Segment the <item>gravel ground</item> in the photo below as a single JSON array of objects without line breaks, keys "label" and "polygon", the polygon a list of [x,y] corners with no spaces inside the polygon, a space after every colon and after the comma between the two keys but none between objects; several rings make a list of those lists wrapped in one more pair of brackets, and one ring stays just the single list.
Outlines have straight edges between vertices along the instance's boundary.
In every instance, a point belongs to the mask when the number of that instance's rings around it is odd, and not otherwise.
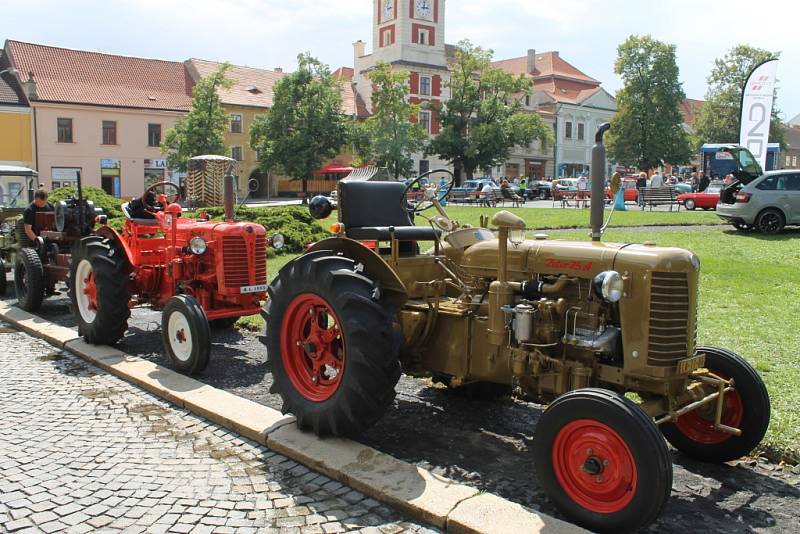
[{"label": "gravel ground", "polygon": [[[403,376],[397,387],[397,399],[384,418],[362,438],[363,442],[382,451],[454,479],[559,517],[538,486],[529,452],[535,427],[542,410],[541,406],[507,398],[494,401],[478,401],[433,386],[427,381]],[[750,459],[719,466],[695,462],[673,450],[674,480],[671,498],[661,518],[647,530],[654,532],[706,532],[722,533],[755,532],[800,532],[800,468],[771,464],[764,458]],[[280,398],[268,392],[272,379],[266,368],[266,350],[256,335],[231,330],[213,332],[212,361],[200,379],[211,385],[275,408],[280,408]],[[118,348],[160,364],[170,366],[162,351],[160,332],[160,313],[135,308],[128,333]],[[62,296],[46,300],[40,315],[61,325],[74,327],[66,299]]]}]

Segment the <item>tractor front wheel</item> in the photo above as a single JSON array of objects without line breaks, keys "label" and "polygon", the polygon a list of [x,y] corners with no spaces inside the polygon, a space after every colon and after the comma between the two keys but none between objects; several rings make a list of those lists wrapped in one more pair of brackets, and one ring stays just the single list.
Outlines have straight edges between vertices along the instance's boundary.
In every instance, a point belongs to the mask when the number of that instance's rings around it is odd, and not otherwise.
[{"label": "tractor front wheel", "polygon": [[171,297],[165,307],[162,314],[162,337],[165,349],[173,365],[179,372],[192,375],[201,373],[208,366],[210,351],[210,326],[203,309],[193,297],[185,295]]},{"label": "tractor front wheel", "polygon": [[681,416],[676,423],[668,423],[661,425],[661,430],[666,438],[674,447],[690,457],[703,461],[718,463],[738,459],[750,453],[761,441],[766,433],[770,418],[770,399],[766,388],[759,374],[741,357],[731,351],[714,347],[697,347],[696,354],[706,354],[706,366],[713,374],[725,379],[733,379],[734,391],[725,394],[721,423],[742,430],[740,437],[714,429],[716,403],[712,403]]},{"label": "tractor front wheel", "polygon": [[44,297],[45,289],[45,276],[43,264],[36,250],[32,248],[20,248],[17,257],[14,272],[14,277],[18,306],[24,310],[31,312],[38,310],[41,306]]},{"label": "tractor front wheel", "polygon": [[283,401],[283,412],[294,414],[300,427],[312,429],[318,435],[357,435],[380,419],[395,398],[395,387],[400,375],[399,350],[401,342],[393,327],[393,313],[389,304],[382,300],[378,286],[373,280],[357,272],[354,261],[327,251],[318,251],[299,258],[282,269],[269,289],[270,298],[264,313],[266,321],[266,344],[273,377],[271,392],[279,394]]},{"label": "tractor front wheel", "polygon": [[668,449],[653,420],[631,401],[616,393],[598,389],[579,389],[559,397],[547,408],[537,425],[533,446],[534,463],[539,483],[559,510],[571,520],[593,531],[604,532],[631,531],[646,525],[657,518],[669,497],[672,484],[672,466]]},{"label": "tractor front wheel", "polygon": [[76,317],[79,332],[87,343],[98,345],[114,345],[122,338],[127,328],[127,321],[130,316],[128,280],[130,265],[122,249],[110,240],[92,236],[83,239],[75,244],[71,259],[68,294]]}]

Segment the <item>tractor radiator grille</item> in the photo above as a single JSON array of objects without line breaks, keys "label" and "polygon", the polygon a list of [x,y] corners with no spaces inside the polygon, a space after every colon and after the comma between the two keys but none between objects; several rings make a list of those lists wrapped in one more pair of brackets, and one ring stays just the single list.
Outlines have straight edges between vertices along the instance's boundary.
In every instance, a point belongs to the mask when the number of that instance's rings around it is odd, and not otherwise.
[{"label": "tractor radiator grille", "polygon": [[[224,273],[224,282],[226,287],[236,287],[266,284],[266,240],[263,236],[256,238],[255,245],[254,257],[251,261],[244,237],[240,236],[225,236],[222,241]],[[250,264],[254,265],[255,271],[255,276],[251,281],[250,274]]]},{"label": "tractor radiator grille", "polygon": [[693,301],[686,273],[658,273],[653,273],[650,305],[648,351],[648,364],[652,366],[674,366],[681,360],[687,358],[694,349],[696,332],[695,314],[690,313],[690,306]]}]

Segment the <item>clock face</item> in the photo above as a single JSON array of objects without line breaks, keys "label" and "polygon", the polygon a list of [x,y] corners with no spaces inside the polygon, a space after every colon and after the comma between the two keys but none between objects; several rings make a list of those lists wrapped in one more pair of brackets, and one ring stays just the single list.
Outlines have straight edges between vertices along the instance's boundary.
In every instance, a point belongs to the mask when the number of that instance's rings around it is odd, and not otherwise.
[{"label": "clock face", "polygon": [[383,20],[388,20],[393,18],[394,12],[394,0],[383,0]]},{"label": "clock face", "polygon": [[433,0],[415,0],[415,5],[417,17],[418,16],[426,18],[430,16],[432,9],[432,4]]}]

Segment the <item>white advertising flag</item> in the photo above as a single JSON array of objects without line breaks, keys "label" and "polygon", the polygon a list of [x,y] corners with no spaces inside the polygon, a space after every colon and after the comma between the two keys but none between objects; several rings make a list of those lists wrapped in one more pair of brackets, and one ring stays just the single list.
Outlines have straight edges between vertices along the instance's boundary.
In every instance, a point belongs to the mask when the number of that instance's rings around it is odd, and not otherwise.
[{"label": "white advertising flag", "polygon": [[760,164],[762,169],[766,169],[767,149],[768,144],[777,66],[777,59],[772,59],[760,64],[752,71],[743,88],[740,125],[740,144],[748,149]]}]

